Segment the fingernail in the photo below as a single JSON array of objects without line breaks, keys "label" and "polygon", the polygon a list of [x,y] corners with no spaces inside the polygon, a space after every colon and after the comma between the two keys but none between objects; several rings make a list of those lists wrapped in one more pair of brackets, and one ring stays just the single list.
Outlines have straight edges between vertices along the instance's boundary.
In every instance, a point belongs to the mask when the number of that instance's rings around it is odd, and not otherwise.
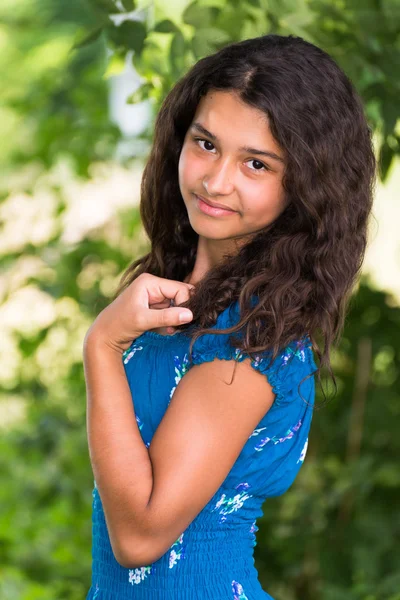
[{"label": "fingernail", "polygon": [[179,320],[181,323],[186,322],[188,322],[192,320],[192,316],[193,316],[191,312],[185,311],[186,312],[181,312],[179,315]]}]

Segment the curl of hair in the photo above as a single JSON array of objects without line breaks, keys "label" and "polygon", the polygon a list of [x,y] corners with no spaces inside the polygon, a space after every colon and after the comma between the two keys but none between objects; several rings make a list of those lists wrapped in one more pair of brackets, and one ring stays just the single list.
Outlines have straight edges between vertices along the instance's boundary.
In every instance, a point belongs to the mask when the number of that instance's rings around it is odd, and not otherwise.
[{"label": "curl of hair", "polygon": [[[116,295],[122,292],[139,274],[147,272],[160,277],[182,281],[191,273],[195,264],[198,236],[191,226],[179,187],[178,164],[185,136],[202,97],[212,90],[234,92],[243,103],[261,110],[267,117],[271,132],[284,154],[285,168],[282,184],[289,204],[277,219],[255,235],[232,256],[226,257],[206,274],[185,306],[193,310],[193,323],[179,327],[191,331],[191,352],[194,341],[214,324],[219,313],[235,300],[239,302],[241,320],[235,327],[212,333],[243,333],[242,339],[233,339],[236,346],[250,355],[272,349],[272,360],[287,344],[308,335],[319,361],[318,377],[323,366],[327,366],[336,388],[336,381],[330,365],[330,348],[339,342],[343,329],[348,303],[362,265],[367,242],[368,220],[372,206],[376,167],[371,136],[360,99],[348,78],[329,55],[314,45],[294,36],[266,35],[226,46],[219,51],[198,61],[167,95],[156,118],[153,145],[142,176],[140,211],[143,224],[151,243],[150,252],[132,263],[123,275]],[[256,307],[250,302],[253,294],[259,299]]]}]

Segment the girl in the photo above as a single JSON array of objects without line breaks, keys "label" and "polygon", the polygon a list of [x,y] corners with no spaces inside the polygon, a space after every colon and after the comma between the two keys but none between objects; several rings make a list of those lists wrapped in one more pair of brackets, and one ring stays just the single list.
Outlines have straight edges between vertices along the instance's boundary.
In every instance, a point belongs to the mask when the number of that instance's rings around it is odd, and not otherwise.
[{"label": "girl", "polygon": [[87,600],[263,600],[272,598],[260,586],[253,556],[262,504],[267,497],[283,494],[293,482],[305,458],[314,400],[315,351],[321,366],[330,367],[330,347],[340,339],[347,303],[364,255],[375,168],[370,135],[360,101],[347,77],[326,53],[301,38],[269,35],[232,44],[198,62],[175,86],[165,99],[156,121],[153,147],[144,171],[141,192],[141,218],[151,242],[150,252],[128,267],[114,301],[100,313],[86,335],[84,345],[88,440],[95,482],[93,494],[93,577]]}]

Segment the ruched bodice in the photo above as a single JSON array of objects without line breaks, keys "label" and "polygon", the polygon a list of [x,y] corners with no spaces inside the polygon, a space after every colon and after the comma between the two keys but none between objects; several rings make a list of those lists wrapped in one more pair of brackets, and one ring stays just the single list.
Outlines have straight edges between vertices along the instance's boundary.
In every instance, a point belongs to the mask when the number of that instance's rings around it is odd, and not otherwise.
[{"label": "ruched bodice", "polygon": [[[207,598],[214,600],[271,600],[271,596],[260,587],[253,554],[256,543],[257,519],[262,516],[262,506],[267,497],[279,495],[285,492],[293,482],[305,458],[314,402],[314,376],[309,377],[302,382],[299,395],[298,384],[316,369],[309,338],[289,344],[272,363],[268,351],[251,360],[252,367],[267,377],[275,393],[274,402],[247,440],[233,466],[222,484],[208,503],[164,555],[153,564],[134,569],[123,568],[115,559],[110,543],[100,497],[95,483],[93,494],[93,511],[92,584],[86,600],[197,600]],[[166,336],[149,331],[137,338],[123,354],[124,367],[131,391],[139,430],[144,443],[148,447],[181,379],[192,366],[218,358],[224,360],[235,359],[240,361],[249,357],[231,345],[228,335],[206,334],[197,339],[193,348],[193,363],[189,363],[189,337],[182,332]],[[231,326],[238,318],[238,304],[234,303],[220,314],[214,327],[223,328]]]}]

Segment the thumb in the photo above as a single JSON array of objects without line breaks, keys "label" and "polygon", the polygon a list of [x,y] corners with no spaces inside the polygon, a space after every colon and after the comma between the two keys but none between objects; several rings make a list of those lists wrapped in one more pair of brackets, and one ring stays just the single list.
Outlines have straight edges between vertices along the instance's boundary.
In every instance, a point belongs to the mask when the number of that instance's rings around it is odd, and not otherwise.
[{"label": "thumb", "polygon": [[193,318],[193,313],[188,309],[177,307],[169,307],[171,308],[150,310],[151,315],[150,319],[151,323],[150,328],[166,327],[171,326],[175,327],[181,324],[190,322]]}]

